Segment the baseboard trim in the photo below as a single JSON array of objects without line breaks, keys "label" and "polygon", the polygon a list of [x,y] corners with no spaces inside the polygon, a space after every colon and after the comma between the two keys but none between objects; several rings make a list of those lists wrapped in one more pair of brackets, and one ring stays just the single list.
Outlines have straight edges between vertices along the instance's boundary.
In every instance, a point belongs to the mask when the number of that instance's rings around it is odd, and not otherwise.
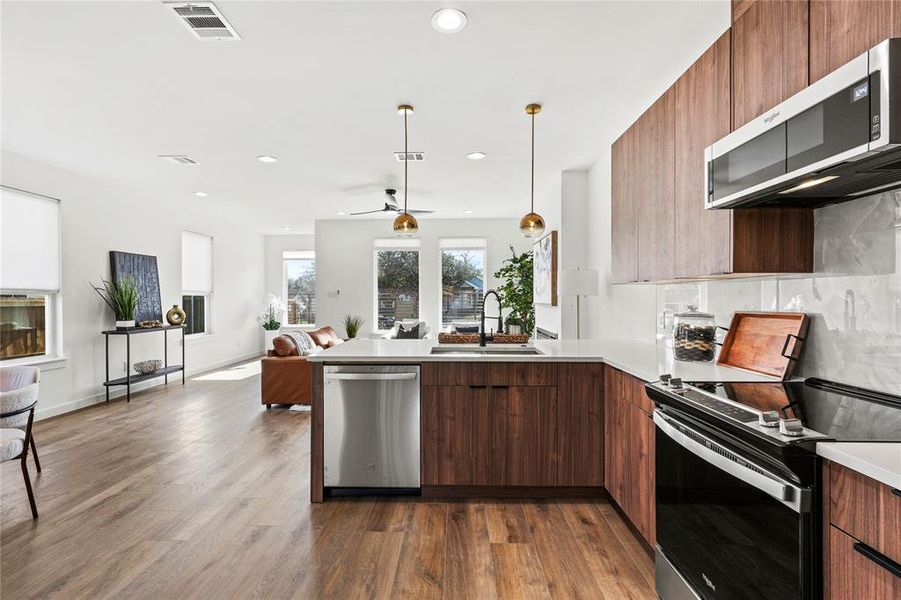
[{"label": "baseboard trim", "polygon": [[420,494],[425,498],[456,498],[479,497],[516,498],[567,498],[604,497],[607,491],[602,487],[553,487],[519,486],[514,487],[500,486],[457,486],[435,485],[422,485]]},{"label": "baseboard trim", "polygon": [[[38,421],[66,414],[105,402],[106,396],[102,386],[99,392],[90,396],[42,409],[38,408],[35,412],[35,420]],[[194,368],[188,368],[185,373],[186,377],[193,377],[256,358],[260,358],[264,355],[258,351]],[[132,386],[132,393],[160,386],[165,384],[163,379],[155,379]],[[110,391],[110,400],[121,398],[127,394],[123,386]],[[173,385],[179,374],[175,373],[170,376],[172,379],[169,385]]]}]

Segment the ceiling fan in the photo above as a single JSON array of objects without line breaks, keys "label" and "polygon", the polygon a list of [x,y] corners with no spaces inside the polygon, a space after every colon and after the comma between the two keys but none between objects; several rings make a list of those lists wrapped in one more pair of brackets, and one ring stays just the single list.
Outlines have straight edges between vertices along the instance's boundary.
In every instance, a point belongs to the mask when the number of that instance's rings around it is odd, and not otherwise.
[{"label": "ceiling fan", "polygon": [[[385,203],[383,208],[375,210],[350,213],[350,216],[354,216],[379,213],[398,214],[404,212],[402,208],[399,207],[396,197],[397,190],[389,188],[384,190],[385,196]],[[411,214],[430,214],[435,211],[429,210],[418,210],[410,209],[406,211]]]}]

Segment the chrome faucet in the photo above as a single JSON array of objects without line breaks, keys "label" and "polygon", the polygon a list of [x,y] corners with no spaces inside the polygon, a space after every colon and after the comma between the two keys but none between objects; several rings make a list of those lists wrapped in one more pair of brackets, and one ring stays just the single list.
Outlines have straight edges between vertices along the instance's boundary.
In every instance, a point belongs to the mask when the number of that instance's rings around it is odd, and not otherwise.
[{"label": "chrome faucet", "polygon": [[486,341],[493,341],[493,335],[489,336],[485,334],[485,304],[489,296],[493,295],[496,298],[498,306],[498,327],[497,332],[502,332],[503,328],[502,307],[502,302],[500,297],[496,290],[490,290],[483,296],[483,303],[481,311],[480,324],[480,328],[479,332],[480,336],[479,346],[484,347],[486,346]]}]

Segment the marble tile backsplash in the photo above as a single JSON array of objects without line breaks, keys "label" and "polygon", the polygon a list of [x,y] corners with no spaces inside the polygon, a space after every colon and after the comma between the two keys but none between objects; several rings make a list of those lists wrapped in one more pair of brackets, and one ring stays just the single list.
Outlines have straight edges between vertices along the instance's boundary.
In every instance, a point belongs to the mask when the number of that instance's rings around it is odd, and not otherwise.
[{"label": "marble tile backsplash", "polygon": [[789,276],[690,283],[657,286],[657,343],[671,345],[671,314],[694,304],[715,315],[717,323],[727,327],[734,312],[744,310],[802,311],[811,315],[811,329],[797,375],[821,377],[859,386],[901,394],[901,217],[901,192],[890,192],[819,209],[815,213],[815,272],[813,276]]}]

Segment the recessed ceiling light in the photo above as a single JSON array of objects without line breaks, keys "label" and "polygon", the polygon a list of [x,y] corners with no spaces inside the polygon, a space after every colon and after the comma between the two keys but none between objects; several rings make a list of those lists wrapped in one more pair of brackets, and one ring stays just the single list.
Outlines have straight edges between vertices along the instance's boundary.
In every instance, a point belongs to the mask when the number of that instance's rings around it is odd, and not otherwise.
[{"label": "recessed ceiling light", "polygon": [[337,215],[346,215],[347,213],[343,211],[339,211],[338,210]]},{"label": "recessed ceiling light", "polygon": [[474,152],[467,154],[467,158],[471,160],[479,160],[484,159],[487,155],[486,153],[477,151],[478,152]]},{"label": "recessed ceiling light", "polygon": [[283,230],[288,231],[289,231],[293,228],[289,226],[285,226],[284,225]]},{"label": "recessed ceiling light", "polygon": [[274,163],[278,161],[278,158],[274,156],[266,155],[261,155],[256,157],[260,162],[269,163]]},{"label": "recessed ceiling light", "polygon": [[193,193],[195,194],[194,195],[198,197],[207,197],[209,193],[201,191],[197,191]]},{"label": "recessed ceiling light", "polygon": [[455,33],[463,30],[467,23],[467,17],[463,12],[457,9],[449,8],[445,8],[437,11],[432,15],[431,23],[434,29],[443,33]]},{"label": "recessed ceiling light", "polygon": [[463,210],[464,214],[473,214],[474,211],[472,210]]}]

